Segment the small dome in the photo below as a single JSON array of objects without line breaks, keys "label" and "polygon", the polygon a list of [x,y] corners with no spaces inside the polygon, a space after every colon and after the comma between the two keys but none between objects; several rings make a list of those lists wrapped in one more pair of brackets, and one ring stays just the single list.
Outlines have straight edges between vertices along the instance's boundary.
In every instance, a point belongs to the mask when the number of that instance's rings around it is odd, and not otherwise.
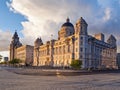
[{"label": "small dome", "polygon": [[72,23],[71,24],[69,18],[67,18],[66,21],[67,22],[63,24],[62,27],[74,27]]}]

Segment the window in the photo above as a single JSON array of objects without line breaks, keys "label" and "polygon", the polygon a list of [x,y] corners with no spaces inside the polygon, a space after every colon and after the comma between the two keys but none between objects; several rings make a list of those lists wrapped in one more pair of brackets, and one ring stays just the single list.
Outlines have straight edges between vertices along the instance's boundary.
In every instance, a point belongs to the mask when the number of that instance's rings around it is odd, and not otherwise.
[{"label": "window", "polygon": [[76,52],[78,52],[78,49],[76,47]]},{"label": "window", "polygon": [[83,41],[81,41],[80,44],[83,45]]},{"label": "window", "polygon": [[81,60],[83,57],[81,54],[80,56]]},{"label": "window", "polygon": [[85,48],[85,52],[87,52],[87,48]]},{"label": "window", "polygon": [[83,37],[79,38],[82,40],[83,40]]},{"label": "window", "polygon": [[56,46],[56,54],[58,54],[58,48]]},{"label": "window", "polygon": [[83,50],[83,48],[80,48],[81,53]]}]

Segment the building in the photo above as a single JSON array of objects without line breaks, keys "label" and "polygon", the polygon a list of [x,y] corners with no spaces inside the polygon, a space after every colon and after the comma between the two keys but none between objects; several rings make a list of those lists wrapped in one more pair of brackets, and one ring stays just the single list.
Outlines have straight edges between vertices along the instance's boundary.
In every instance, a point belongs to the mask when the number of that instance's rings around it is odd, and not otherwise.
[{"label": "building", "polygon": [[34,43],[34,60],[33,65],[36,66],[45,66],[43,65],[52,66],[70,66],[72,60],[81,60],[83,65],[82,64],[82,68],[86,68],[84,69],[91,68],[116,68],[116,48],[117,50],[116,40],[114,36],[112,35],[111,34],[106,43],[104,40],[104,34],[100,33],[101,34],[96,34],[95,37],[89,35],[87,29],[88,25],[85,20],[81,17],[76,23],[74,26],[70,21],[68,17],[66,21],[63,25],[62,25],[58,33],[58,40],[51,39],[53,40],[47,41],[44,45],[41,38],[37,38],[35,42]]},{"label": "building", "polygon": [[16,58],[20,59],[21,61],[22,59],[22,65],[26,64],[27,65],[32,65],[33,61],[33,55],[34,47],[29,45],[24,45],[16,49]]},{"label": "building", "polygon": [[4,57],[4,61],[8,61],[8,57]]},{"label": "building", "polygon": [[117,63],[119,70],[120,68],[120,53],[117,53]]},{"label": "building", "polygon": [[0,55],[0,63],[3,62],[8,62],[8,57],[4,57]]},{"label": "building", "polygon": [[34,46],[26,45],[22,45],[19,40],[19,38],[17,32],[15,32],[12,38],[12,40],[10,46],[10,60],[14,59],[18,59],[22,60],[22,63],[20,64],[25,65],[32,65],[33,61],[33,58]]},{"label": "building", "polygon": [[16,31],[15,30],[14,36],[13,34],[12,40],[10,44],[10,60],[12,60],[16,58],[16,50],[17,48],[22,46],[22,44],[20,43],[18,35]]}]

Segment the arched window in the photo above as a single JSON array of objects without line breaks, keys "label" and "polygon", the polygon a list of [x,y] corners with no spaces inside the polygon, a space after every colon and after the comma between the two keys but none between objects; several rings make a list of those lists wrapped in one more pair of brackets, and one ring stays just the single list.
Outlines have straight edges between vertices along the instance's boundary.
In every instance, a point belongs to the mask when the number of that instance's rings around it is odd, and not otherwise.
[{"label": "arched window", "polygon": [[61,55],[61,45],[59,48],[59,52]]}]

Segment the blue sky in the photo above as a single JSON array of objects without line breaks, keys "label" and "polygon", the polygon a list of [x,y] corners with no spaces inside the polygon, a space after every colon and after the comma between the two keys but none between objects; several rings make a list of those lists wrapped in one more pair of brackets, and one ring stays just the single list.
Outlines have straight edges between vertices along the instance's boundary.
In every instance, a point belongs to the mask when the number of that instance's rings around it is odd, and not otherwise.
[{"label": "blue sky", "polygon": [[12,10],[11,12],[7,6],[6,2],[9,2],[9,0],[0,0],[0,29],[1,29],[5,31],[9,30],[13,33],[15,30],[19,30],[17,31],[22,30],[22,28],[21,21],[25,21],[25,20],[24,16],[21,15],[17,13],[13,13]]},{"label": "blue sky", "polygon": [[0,51],[4,50],[8,50],[11,39],[13,34],[16,29],[20,37],[20,41],[24,44],[28,44],[33,45],[34,41],[37,37],[42,37],[42,38],[44,42],[51,39],[50,38],[51,34],[53,34],[53,38],[57,39],[58,35],[58,31],[60,30],[61,26],[65,21],[67,17],[69,17],[71,22],[75,25],[76,21],[82,16],[86,21],[88,24],[88,32],[89,34],[94,36],[95,33],[104,33],[106,37],[106,40],[112,33],[117,39],[117,43],[119,47],[120,45],[120,19],[120,0],[59,0],[59,3],[58,0],[0,0],[0,37],[1,35],[0,42]]}]

